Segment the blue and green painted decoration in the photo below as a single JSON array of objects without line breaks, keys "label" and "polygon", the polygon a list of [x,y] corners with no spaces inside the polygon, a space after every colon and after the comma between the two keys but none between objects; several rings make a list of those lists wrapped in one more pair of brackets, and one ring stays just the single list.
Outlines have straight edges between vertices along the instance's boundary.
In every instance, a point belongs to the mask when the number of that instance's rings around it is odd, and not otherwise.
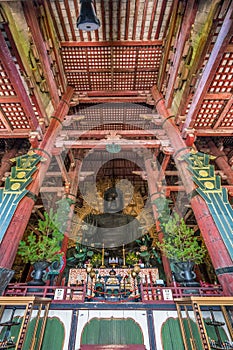
[{"label": "blue and green painted decoration", "polygon": [[221,184],[221,180],[220,176],[216,175],[214,171],[214,166],[209,164],[210,159],[214,159],[216,157],[210,155],[199,152],[193,152],[195,151],[189,153],[182,157],[182,160],[184,160],[188,163],[188,167],[189,171],[193,174],[192,178],[198,187],[196,190],[198,193],[205,201],[216,225],[221,235],[225,245],[232,259],[233,259],[233,210],[228,200],[227,188],[222,188]]},{"label": "blue and green painted decoration", "polygon": [[16,165],[11,168],[11,172],[10,176],[6,178],[4,188],[0,188],[0,242],[1,242],[17,207],[22,198],[28,193],[27,187],[32,181],[32,176],[37,169],[36,165],[41,161],[46,160],[42,157],[32,151],[29,151],[27,154],[22,156],[10,160],[15,161]]}]

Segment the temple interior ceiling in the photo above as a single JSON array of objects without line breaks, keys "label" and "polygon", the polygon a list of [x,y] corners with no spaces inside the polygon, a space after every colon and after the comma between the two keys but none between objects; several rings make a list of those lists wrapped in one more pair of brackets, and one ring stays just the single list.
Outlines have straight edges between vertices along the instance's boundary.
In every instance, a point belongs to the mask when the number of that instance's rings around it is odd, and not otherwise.
[{"label": "temple interior ceiling", "polygon": [[[175,116],[177,125],[194,128],[198,136],[223,137],[232,135],[232,107],[232,30],[228,18],[231,18],[231,1],[227,0],[217,4],[211,1],[200,2],[197,6],[186,1],[144,1],[134,0],[110,1],[94,0],[94,4],[97,16],[101,23],[99,30],[87,31],[78,30],[76,24],[80,9],[79,1],[75,0],[24,2],[26,1],[2,1],[0,24],[2,39],[2,53],[0,65],[1,77],[0,103],[1,109],[0,136],[5,137],[28,137],[36,128],[37,120],[42,127],[48,125],[48,110],[52,110],[55,102],[64,94],[67,84],[74,88],[74,93],[69,114],[79,114],[79,130],[88,130],[93,127],[103,130],[115,128],[113,120],[118,124],[134,123],[134,114],[137,114],[137,103],[144,104],[145,110],[153,107],[154,103],[151,88],[156,85],[165,98],[167,106]],[[135,103],[132,107],[127,106],[127,112],[120,108],[116,108],[116,103]],[[145,128],[145,123],[139,121],[133,127]],[[98,105],[106,103],[101,112]],[[52,96],[52,107],[48,101]],[[42,105],[47,103],[47,110]],[[48,74],[48,66],[52,70]],[[33,21],[34,16],[38,21]]]}]

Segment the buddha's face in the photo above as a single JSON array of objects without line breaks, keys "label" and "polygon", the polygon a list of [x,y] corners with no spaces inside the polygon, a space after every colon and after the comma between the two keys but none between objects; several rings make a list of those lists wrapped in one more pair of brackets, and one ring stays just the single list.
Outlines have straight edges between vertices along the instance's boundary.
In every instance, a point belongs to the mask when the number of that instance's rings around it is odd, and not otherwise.
[{"label": "buddha's face", "polygon": [[123,197],[122,193],[119,189],[115,188],[111,188],[107,190],[104,195],[104,212],[107,213],[115,213],[119,212],[123,210]]}]

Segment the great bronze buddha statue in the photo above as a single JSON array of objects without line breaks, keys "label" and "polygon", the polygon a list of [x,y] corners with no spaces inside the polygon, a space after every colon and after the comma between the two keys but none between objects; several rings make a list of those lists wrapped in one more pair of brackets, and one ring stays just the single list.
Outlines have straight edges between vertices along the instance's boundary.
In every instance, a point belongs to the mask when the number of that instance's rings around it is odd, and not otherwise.
[{"label": "great bronze buddha statue", "polygon": [[129,244],[139,237],[140,233],[138,220],[134,216],[123,213],[124,205],[124,200],[122,191],[116,187],[112,187],[104,192],[104,213],[100,214],[89,214],[84,219],[85,224],[84,225],[82,245],[83,244],[96,247],[100,247],[113,248]]}]

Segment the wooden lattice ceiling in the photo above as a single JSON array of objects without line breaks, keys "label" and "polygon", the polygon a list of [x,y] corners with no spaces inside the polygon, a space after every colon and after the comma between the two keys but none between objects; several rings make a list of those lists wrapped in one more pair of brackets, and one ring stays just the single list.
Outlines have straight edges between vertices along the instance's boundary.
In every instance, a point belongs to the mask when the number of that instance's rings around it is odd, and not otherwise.
[{"label": "wooden lattice ceiling", "polygon": [[85,93],[89,91],[95,92],[116,91],[149,91],[152,86],[157,84],[159,65],[161,61],[162,47],[161,42],[153,45],[142,45],[136,46],[130,43],[118,46],[107,43],[100,46],[93,45],[86,47],[79,44],[73,47],[62,45],[62,57],[68,83],[74,87],[76,92],[80,92]]},{"label": "wooden lattice ceiling", "polygon": [[[72,104],[81,107],[83,103],[120,102],[143,102],[150,106],[154,104],[150,91],[155,84],[164,96],[166,105],[176,117],[176,122],[180,126],[195,128],[198,136],[231,136],[233,129],[233,78],[232,1],[212,2],[214,1],[197,2],[193,0],[93,0],[101,25],[98,31],[84,32],[77,29],[76,23],[79,12],[80,4],[78,0],[52,0],[20,1],[1,1],[0,14],[1,42],[0,71],[1,86],[0,91],[0,136],[5,137],[26,137],[40,126],[42,134],[46,128],[52,109],[56,107],[68,85],[73,85],[75,92]],[[117,122],[116,110],[111,113],[112,122]],[[102,120],[102,125],[107,124],[107,120]]]}]

